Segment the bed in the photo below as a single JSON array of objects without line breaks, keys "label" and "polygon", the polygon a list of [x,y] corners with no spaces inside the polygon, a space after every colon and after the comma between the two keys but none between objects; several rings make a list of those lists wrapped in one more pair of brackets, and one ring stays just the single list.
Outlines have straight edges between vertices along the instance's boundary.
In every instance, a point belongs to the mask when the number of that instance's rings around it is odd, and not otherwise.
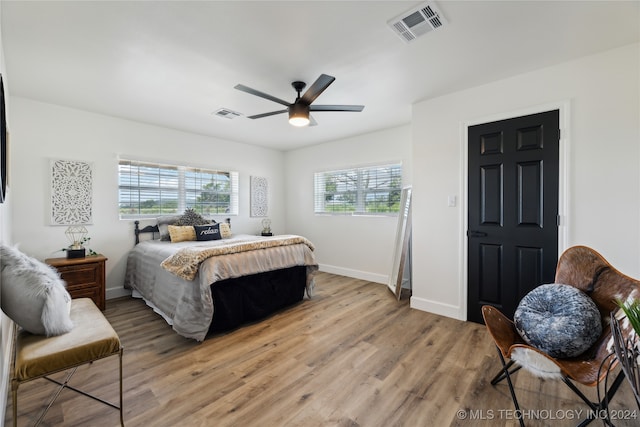
[{"label": "bed", "polygon": [[141,298],[170,324],[177,333],[187,338],[203,341],[210,333],[228,331],[246,323],[258,320],[303,300],[305,295],[309,298],[313,295],[314,275],[318,268],[313,251],[313,244],[302,236],[286,235],[264,237],[241,234],[218,240],[169,242],[153,238],[140,241],[140,234],[150,233],[157,238],[158,226],[150,226],[140,229],[137,220],[135,224],[136,245],[128,255],[124,287],[132,291],[132,296]]}]

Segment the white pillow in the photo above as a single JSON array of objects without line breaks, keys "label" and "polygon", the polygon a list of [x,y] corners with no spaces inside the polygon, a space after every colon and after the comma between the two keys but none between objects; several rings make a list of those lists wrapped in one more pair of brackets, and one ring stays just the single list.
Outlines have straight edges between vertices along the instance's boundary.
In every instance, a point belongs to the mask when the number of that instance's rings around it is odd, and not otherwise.
[{"label": "white pillow", "polygon": [[168,225],[174,225],[180,218],[180,216],[164,216],[157,218],[157,224],[159,231],[160,236],[160,240],[165,241],[170,241],[170,235],[168,229]]},{"label": "white pillow", "polygon": [[73,327],[70,315],[71,298],[65,287],[65,283],[60,277],[56,270],[46,264],[24,254],[15,248],[0,244],[1,296],[0,305],[5,314],[27,331],[34,334],[50,336],[63,334],[70,331]]}]

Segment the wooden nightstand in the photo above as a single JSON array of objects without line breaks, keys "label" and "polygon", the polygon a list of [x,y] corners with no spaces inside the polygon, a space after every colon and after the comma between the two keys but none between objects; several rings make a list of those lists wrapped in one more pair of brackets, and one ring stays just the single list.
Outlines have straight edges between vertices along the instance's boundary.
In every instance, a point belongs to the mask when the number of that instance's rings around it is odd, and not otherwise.
[{"label": "wooden nightstand", "polygon": [[105,310],[105,265],[107,258],[102,255],[96,255],[82,258],[71,259],[63,258],[54,258],[44,259],[46,263],[56,268],[67,285],[67,289],[72,298],[78,298],[87,297],[93,300],[100,310]]}]

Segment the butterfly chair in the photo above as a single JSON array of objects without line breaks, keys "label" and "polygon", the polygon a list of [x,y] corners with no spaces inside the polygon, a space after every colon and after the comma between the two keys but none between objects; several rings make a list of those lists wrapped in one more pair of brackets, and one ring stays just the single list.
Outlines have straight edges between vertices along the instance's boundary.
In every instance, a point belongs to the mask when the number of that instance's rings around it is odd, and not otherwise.
[{"label": "butterfly chair", "polygon": [[[617,301],[640,296],[640,282],[621,273],[612,266],[598,253],[592,249],[584,246],[575,246],[566,250],[559,259],[556,271],[555,283],[571,285],[581,290],[591,297],[601,314],[603,329],[602,334],[588,350],[576,357],[562,359],[553,357],[527,344],[517,331],[513,322],[493,306],[482,306],[482,312],[486,326],[497,347],[498,353],[502,366],[500,371],[491,382],[492,386],[506,379],[517,414],[521,414],[511,376],[522,367],[543,378],[559,378],[590,407],[589,417],[578,425],[583,426],[588,424],[605,409],[624,379],[624,374],[620,371],[601,401],[593,402],[578,389],[575,383],[597,387],[617,365],[617,360],[611,357],[613,350],[613,343],[609,316],[618,309]],[[524,427],[524,420],[520,417],[520,425]]]}]

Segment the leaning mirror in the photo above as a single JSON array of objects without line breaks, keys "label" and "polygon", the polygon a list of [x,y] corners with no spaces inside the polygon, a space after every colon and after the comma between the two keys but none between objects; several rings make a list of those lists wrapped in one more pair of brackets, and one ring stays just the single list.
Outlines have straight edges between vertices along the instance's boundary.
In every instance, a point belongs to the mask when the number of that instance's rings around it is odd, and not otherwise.
[{"label": "leaning mirror", "polygon": [[389,289],[400,299],[401,291],[403,283],[404,274],[409,258],[409,251],[411,231],[411,187],[406,187],[402,189],[400,206],[393,256],[392,268],[388,285]]}]

